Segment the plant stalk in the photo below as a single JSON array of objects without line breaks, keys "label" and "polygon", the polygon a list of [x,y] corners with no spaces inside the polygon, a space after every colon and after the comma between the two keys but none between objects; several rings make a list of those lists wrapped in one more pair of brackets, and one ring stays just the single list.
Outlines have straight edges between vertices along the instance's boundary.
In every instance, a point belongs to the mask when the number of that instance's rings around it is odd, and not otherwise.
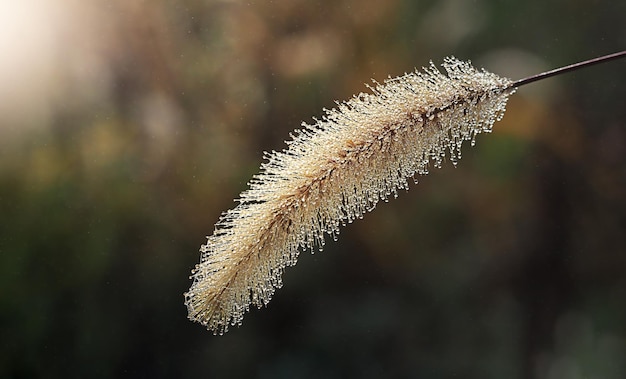
[{"label": "plant stalk", "polygon": [[515,88],[541,80],[568,72],[577,70],[586,67],[622,58],[626,57],[626,50],[607,55],[576,63],[531,76],[518,80],[512,83],[509,88]]}]

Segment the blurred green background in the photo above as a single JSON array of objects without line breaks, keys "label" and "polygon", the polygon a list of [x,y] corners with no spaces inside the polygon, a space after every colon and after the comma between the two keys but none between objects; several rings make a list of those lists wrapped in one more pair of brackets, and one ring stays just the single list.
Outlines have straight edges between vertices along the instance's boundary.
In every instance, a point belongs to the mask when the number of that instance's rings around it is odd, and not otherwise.
[{"label": "blurred green background", "polygon": [[223,210],[229,209],[261,163],[262,151],[283,149],[290,130],[365,88],[362,83],[396,76],[452,54],[501,75],[516,78],[626,48],[626,2],[574,0],[518,1],[475,0],[201,1],[129,1],[27,0],[0,4],[0,378],[56,377],[363,378],[626,378],[626,62],[614,62],[529,86],[512,97],[505,117],[490,135],[479,137],[475,149],[466,145],[457,169],[448,164],[420,180],[419,185],[343,230],[338,242],[327,244],[324,253],[302,254],[299,264],[284,273],[285,285],[266,308],[246,315],[243,325],[218,338],[187,319],[182,294],[188,289],[190,270],[199,260],[199,249]]}]

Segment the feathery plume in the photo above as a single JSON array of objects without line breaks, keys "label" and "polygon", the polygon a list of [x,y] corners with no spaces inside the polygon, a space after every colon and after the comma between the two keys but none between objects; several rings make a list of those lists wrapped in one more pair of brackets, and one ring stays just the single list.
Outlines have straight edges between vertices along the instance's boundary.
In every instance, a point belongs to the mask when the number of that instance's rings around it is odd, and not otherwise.
[{"label": "feathery plume", "polygon": [[537,76],[514,82],[451,57],[445,59],[442,65],[448,75],[442,74],[431,61],[430,67],[370,87],[371,93],[362,93],[330,110],[312,125],[303,123],[303,129],[294,132],[284,151],[267,153],[260,173],[249,182],[249,189],[241,194],[236,207],[222,214],[213,234],[201,248],[201,259],[192,272],[193,284],[184,297],[190,319],[199,322],[215,333],[223,334],[232,325],[239,325],[251,305],[261,307],[269,302],[276,289],[282,286],[282,273],[285,267],[296,264],[300,246],[306,249],[323,248],[326,234],[336,240],[340,228],[374,209],[378,201],[398,196],[396,191],[409,188],[408,179],[427,174],[430,166],[440,167],[447,153],[454,164],[461,156],[461,144],[469,140],[473,146],[477,134],[490,132],[494,123],[502,118],[508,98],[518,86],[537,80]]}]

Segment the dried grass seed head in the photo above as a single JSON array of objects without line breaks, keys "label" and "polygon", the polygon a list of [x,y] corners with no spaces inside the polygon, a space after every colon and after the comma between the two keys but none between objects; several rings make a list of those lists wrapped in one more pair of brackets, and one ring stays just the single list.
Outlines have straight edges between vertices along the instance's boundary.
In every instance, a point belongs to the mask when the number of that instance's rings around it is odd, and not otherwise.
[{"label": "dried grass seed head", "polygon": [[428,173],[429,166],[439,167],[447,154],[454,164],[461,156],[460,148],[463,141],[473,141],[477,134],[491,131],[493,123],[502,117],[508,97],[513,91],[510,80],[474,67],[453,57],[445,59],[442,65],[448,75],[442,73],[431,63],[430,67],[370,87],[372,93],[362,93],[330,110],[326,110],[322,119],[295,131],[285,151],[267,153],[260,173],[249,182],[249,189],[241,194],[236,207],[222,215],[207,243],[201,247],[201,260],[192,273],[193,284],[184,297],[190,319],[197,321],[216,333],[225,333],[230,325],[240,324],[251,304],[261,307],[269,302],[276,288],[280,288],[283,269],[296,263],[300,248],[311,249],[323,247],[326,233],[336,239],[340,227],[373,210],[379,200],[397,196],[397,190],[408,189],[410,178]]}]

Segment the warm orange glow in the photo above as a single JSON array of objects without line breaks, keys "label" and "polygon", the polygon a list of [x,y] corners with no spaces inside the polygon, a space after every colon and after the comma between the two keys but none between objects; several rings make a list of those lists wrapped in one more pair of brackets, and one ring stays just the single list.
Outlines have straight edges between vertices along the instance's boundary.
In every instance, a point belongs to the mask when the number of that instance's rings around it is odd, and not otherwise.
[{"label": "warm orange glow", "polygon": [[[102,67],[97,56],[85,54],[85,48],[98,50],[100,39],[92,37],[96,35],[92,14],[82,2],[42,0],[24,0],[18,1],[0,0],[0,133],[4,138],[21,134],[25,130],[40,129],[48,126],[54,110],[62,101],[65,105],[68,100],[84,98],[86,89],[92,92],[98,89],[97,85],[84,81],[85,77],[80,75],[80,71],[95,71],[86,66]],[[80,57],[93,57],[86,61],[81,61]],[[79,43],[87,39],[91,40],[89,44]]]}]

